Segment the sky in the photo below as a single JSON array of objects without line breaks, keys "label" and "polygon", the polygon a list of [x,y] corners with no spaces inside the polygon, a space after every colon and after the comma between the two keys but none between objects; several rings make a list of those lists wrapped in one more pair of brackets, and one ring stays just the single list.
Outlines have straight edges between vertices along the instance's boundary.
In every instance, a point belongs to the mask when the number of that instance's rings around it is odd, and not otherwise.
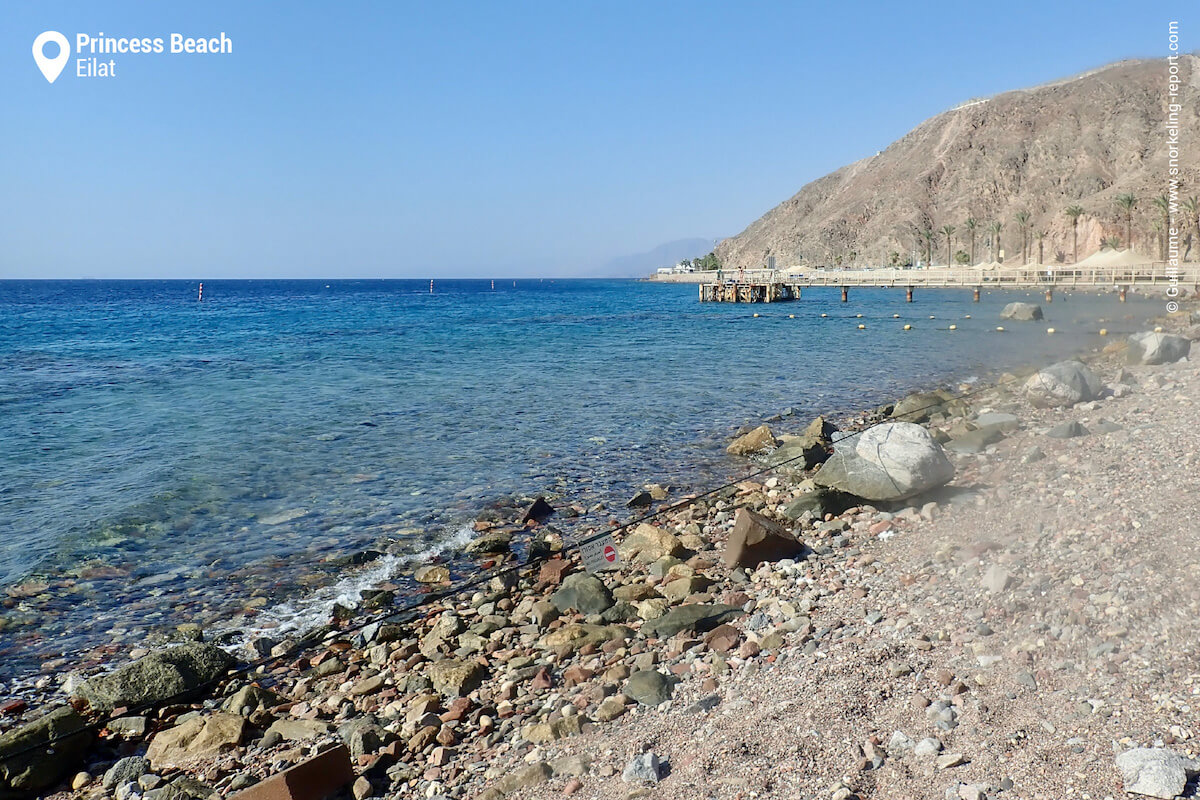
[{"label": "sky", "polygon": [[[1168,21],[1179,20],[1182,51],[1200,49],[1200,14],[1188,3],[1037,3],[563,2],[189,2],[14,2],[0,4],[0,278],[275,278],[572,276],[612,259],[681,238],[732,236],[810,181],[888,145],[925,119],[970,98],[1045,82],[1127,57],[1165,57]],[[112,77],[78,77],[75,52],[58,80],[48,84],[32,57],[33,40],[46,29],[62,32],[74,47],[78,35],[142,38],[227,36],[234,50],[225,54],[112,54]]]}]

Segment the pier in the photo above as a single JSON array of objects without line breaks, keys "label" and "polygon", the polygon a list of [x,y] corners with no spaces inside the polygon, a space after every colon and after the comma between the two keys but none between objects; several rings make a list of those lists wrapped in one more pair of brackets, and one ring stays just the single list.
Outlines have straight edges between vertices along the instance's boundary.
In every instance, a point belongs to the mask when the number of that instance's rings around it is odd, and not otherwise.
[{"label": "pier", "polygon": [[1122,299],[1132,287],[1184,288],[1200,294],[1200,266],[1191,263],[1174,268],[1162,261],[1130,266],[1088,267],[1083,264],[982,269],[978,268],[878,269],[838,270],[793,268],[782,270],[739,270],[734,277],[699,282],[700,302],[764,303],[798,300],[804,288],[829,287],[840,289],[842,302],[848,302],[851,287],[903,288],[908,302],[913,302],[914,292],[921,288],[970,288],[977,303],[984,289],[1024,289],[1044,292],[1047,301],[1052,302],[1054,289],[1115,289]]}]

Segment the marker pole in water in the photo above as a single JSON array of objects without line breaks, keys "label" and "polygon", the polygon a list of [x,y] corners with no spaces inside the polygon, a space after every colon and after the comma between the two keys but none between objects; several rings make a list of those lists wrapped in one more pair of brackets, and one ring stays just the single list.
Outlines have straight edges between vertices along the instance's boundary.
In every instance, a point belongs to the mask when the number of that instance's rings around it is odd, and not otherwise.
[{"label": "marker pole in water", "polygon": [[203,284],[202,281],[199,285],[198,294],[198,302],[202,302],[203,296]]},{"label": "marker pole in water", "polygon": [[434,281],[435,280],[431,279],[430,284],[430,294],[434,293]]},{"label": "marker pole in water", "polygon": [[495,283],[494,278],[491,282],[491,290],[494,291],[495,291]]}]

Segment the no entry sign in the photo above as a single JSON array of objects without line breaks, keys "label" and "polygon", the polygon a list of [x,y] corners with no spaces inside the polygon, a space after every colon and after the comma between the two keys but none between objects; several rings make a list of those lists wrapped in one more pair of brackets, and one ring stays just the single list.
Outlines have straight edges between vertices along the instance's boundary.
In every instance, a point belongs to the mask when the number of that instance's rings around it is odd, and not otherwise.
[{"label": "no entry sign", "polygon": [[615,568],[619,565],[620,561],[613,538],[609,534],[592,541],[584,543],[580,546],[580,550],[584,567],[591,572],[597,572]]}]

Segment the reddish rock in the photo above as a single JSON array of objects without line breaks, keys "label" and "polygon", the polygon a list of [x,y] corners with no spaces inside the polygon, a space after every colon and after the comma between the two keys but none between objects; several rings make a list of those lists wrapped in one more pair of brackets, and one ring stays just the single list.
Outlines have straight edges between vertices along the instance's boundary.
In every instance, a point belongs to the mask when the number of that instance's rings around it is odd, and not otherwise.
[{"label": "reddish rock", "polygon": [[531,681],[531,690],[536,691],[552,688],[554,681],[547,669],[543,667],[535,674]]},{"label": "reddish rock", "polygon": [[764,516],[743,507],[738,509],[733,529],[726,544],[724,555],[725,565],[731,568],[741,566],[752,568],[765,561],[773,561],[801,556],[805,549],[803,544],[794,538],[789,530],[781,524]]},{"label": "reddish rock", "polygon": [[731,625],[725,624],[719,626],[707,634],[704,640],[711,650],[722,653],[727,653],[735,647],[740,639],[740,632]]},{"label": "reddish rock", "polygon": [[572,567],[570,562],[561,558],[553,558],[544,562],[541,566],[538,576],[538,581],[546,584],[555,585],[559,585],[564,577],[569,573]]},{"label": "reddish rock", "polygon": [[232,796],[233,800],[323,800],[356,779],[347,748],[343,745],[339,745]]},{"label": "reddish rock", "polygon": [[565,687],[572,687],[586,682],[594,676],[592,671],[580,665],[574,665],[563,671],[563,679]]}]

